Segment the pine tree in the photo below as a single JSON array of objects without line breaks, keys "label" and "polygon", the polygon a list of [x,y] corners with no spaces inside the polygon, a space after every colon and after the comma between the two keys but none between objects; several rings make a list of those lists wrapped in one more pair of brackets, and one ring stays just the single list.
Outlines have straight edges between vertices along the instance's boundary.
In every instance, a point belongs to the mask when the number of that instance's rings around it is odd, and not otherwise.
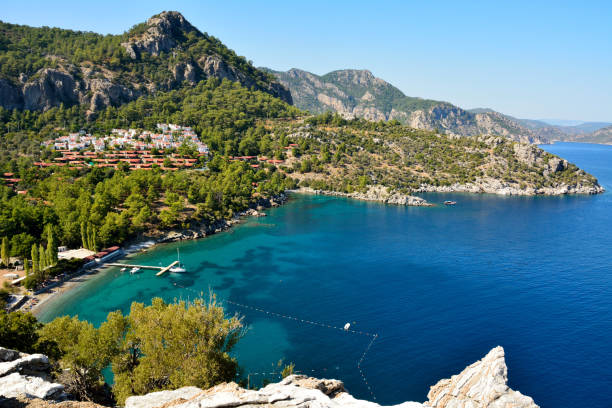
[{"label": "pine tree", "polygon": [[1,249],[1,256],[2,262],[6,268],[7,267],[8,267],[10,261],[9,254],[9,248],[7,236],[2,238]]}]

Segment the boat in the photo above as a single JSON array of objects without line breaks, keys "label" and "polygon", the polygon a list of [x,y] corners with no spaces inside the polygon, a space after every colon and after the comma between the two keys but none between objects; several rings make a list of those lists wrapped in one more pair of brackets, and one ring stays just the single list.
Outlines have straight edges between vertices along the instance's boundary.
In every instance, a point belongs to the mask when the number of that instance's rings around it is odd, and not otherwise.
[{"label": "boat", "polygon": [[186,270],[183,264],[181,264],[180,259],[180,253],[178,247],[177,250],[177,261],[179,262],[168,270],[172,273],[184,273],[187,271]]},{"label": "boat", "polygon": [[124,268],[120,268],[122,269],[119,271],[124,272],[128,269],[126,267],[122,267]]},{"label": "boat", "polygon": [[443,202],[445,203],[443,204],[448,205],[455,205],[456,203],[456,201],[452,201],[448,200]]},{"label": "boat", "polygon": [[132,269],[131,267],[130,274],[135,274],[139,272],[140,270],[140,268],[138,267],[133,267]]}]

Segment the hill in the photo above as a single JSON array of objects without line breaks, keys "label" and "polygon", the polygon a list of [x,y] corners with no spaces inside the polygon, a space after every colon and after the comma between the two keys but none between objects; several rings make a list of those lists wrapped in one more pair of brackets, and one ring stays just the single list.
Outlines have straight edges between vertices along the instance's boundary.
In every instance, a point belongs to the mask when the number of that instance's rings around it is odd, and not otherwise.
[{"label": "hill", "polygon": [[445,133],[464,136],[472,136],[484,134],[506,136],[518,141],[533,143],[544,142],[533,131],[522,124],[494,111],[486,110],[472,112],[464,110],[447,102],[438,101],[406,96],[400,90],[366,70],[339,70],[320,76],[297,69],[292,69],[286,72],[267,70],[277,77],[282,84],[289,88],[293,100],[296,106],[314,113],[322,113],[326,111],[337,112],[345,118],[364,118],[370,120],[396,120],[414,128],[430,130],[439,130]]},{"label": "hill", "polygon": [[244,86],[263,91],[291,103],[290,93],[271,76],[255,68],[243,57],[238,56],[215,38],[199,31],[179,13],[171,11],[152,16],[147,22],[136,25],[122,35],[104,35],[45,27],[37,28],[0,22],[0,105],[7,109],[47,110],[55,106],[87,105],[90,113],[108,106],[118,106],[141,96],[197,84],[201,80],[214,77],[238,82]]},{"label": "hill", "polygon": [[608,127],[601,128],[591,133],[575,139],[575,141],[589,143],[612,144],[612,126],[606,126]]}]

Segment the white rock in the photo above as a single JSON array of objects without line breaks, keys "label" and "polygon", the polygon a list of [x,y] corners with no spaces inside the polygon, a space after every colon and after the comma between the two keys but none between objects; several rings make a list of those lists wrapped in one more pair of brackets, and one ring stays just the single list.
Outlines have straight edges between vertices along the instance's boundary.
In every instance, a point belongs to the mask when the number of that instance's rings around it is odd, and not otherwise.
[{"label": "white rock", "polygon": [[8,398],[26,397],[29,398],[54,399],[61,397],[64,393],[64,386],[60,384],[46,381],[40,377],[30,376],[25,376],[18,373],[13,373],[6,376],[0,377],[0,396]]},{"label": "white rock", "polygon": [[136,396],[128,397],[125,404],[125,408],[152,408],[159,407],[169,402],[178,400],[180,399],[189,400],[197,395],[202,394],[202,390],[196,387],[183,387],[176,390],[155,392],[142,396]]},{"label": "white rock", "polygon": [[517,391],[511,390],[507,385],[507,368],[505,361],[503,348],[498,346],[490,351],[483,359],[469,366],[459,374],[440,381],[430,389],[425,406],[433,408],[538,408],[532,398],[523,395]]}]

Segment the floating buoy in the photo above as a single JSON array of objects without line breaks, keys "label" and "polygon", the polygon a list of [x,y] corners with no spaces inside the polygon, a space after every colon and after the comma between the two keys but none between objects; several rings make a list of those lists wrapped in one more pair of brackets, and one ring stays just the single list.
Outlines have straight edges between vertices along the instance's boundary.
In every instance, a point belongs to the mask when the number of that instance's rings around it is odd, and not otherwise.
[{"label": "floating buoy", "polygon": [[344,326],[344,329],[345,331],[349,330],[350,326],[350,323],[346,323]]}]

